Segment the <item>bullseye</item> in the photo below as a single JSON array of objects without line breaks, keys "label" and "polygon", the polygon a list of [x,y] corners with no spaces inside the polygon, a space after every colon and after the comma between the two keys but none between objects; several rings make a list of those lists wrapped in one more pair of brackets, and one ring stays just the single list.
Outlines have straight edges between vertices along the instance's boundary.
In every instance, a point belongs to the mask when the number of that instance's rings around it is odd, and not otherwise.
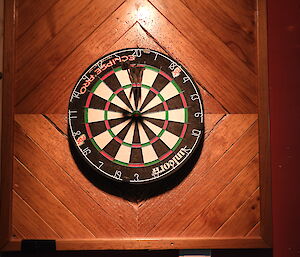
[{"label": "bullseye", "polygon": [[136,118],[141,117],[141,113],[139,111],[135,111],[132,113],[132,117]]}]

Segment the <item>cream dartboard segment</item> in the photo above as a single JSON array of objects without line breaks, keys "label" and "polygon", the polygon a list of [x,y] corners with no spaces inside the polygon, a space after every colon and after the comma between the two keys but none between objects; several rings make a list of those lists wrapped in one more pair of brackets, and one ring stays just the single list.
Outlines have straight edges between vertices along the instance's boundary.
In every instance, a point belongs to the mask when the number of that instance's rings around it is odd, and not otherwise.
[{"label": "cream dartboard segment", "polygon": [[191,158],[199,145],[203,134],[203,109],[201,97],[198,89],[191,76],[183,66],[172,58],[164,54],[150,49],[131,48],[120,50],[110,53],[94,62],[80,77],[73,90],[70,98],[68,115],[70,138],[80,157],[90,168],[114,180],[138,184],[152,182],[165,177],[179,170]]}]

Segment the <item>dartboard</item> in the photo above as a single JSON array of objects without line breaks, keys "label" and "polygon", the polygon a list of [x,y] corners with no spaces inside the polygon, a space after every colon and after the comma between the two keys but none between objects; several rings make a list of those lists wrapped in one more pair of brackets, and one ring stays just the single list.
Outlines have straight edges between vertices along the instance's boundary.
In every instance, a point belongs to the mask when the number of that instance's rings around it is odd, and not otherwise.
[{"label": "dartboard", "polygon": [[71,94],[68,111],[69,135],[72,143],[78,151],[80,157],[92,169],[114,180],[135,183],[147,183],[163,178],[181,169],[184,164],[191,159],[200,142],[203,135],[203,110],[201,97],[198,89],[191,76],[183,66],[171,57],[154,50],[137,48],[119,50],[102,57],[89,66],[79,79]]}]

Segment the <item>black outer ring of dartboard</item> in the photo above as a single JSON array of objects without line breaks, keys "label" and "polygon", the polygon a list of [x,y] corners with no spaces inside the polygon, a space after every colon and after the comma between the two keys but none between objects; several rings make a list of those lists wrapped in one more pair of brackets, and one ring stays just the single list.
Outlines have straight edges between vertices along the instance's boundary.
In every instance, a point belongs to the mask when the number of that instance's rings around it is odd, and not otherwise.
[{"label": "black outer ring of dartboard", "polygon": [[[181,169],[195,154],[195,150],[199,148],[200,144],[203,140],[204,132],[204,110],[202,96],[198,87],[191,75],[183,65],[172,57],[158,51],[147,48],[122,48],[104,55],[97,59],[84,70],[81,74],[79,78],[76,82],[74,87],[72,89],[71,93],[75,88],[81,79],[83,75],[95,65],[98,61],[116,53],[116,52],[132,50],[133,51],[136,49],[142,50],[146,49],[159,54],[166,58],[166,59],[170,59],[180,66],[185,73],[188,74],[189,78],[194,86],[195,92],[197,92],[199,96],[199,104],[201,103],[202,110],[203,116],[203,121],[199,123],[202,125],[201,134],[198,138],[197,142],[194,146],[191,152],[188,157],[183,160],[176,168],[165,174],[161,176],[153,178],[153,179],[145,181],[141,181],[119,180],[114,178],[110,176],[96,168],[88,161],[86,159],[82,154],[71,132],[69,116],[68,119],[68,129],[69,139],[71,136],[72,146],[76,149],[76,153],[83,159],[84,164],[101,175],[115,182],[134,185],[149,184],[159,181],[168,177],[181,171]],[[69,100],[68,111],[70,110],[71,101],[72,93],[70,94]],[[112,163],[113,165],[117,165],[116,163]]]}]

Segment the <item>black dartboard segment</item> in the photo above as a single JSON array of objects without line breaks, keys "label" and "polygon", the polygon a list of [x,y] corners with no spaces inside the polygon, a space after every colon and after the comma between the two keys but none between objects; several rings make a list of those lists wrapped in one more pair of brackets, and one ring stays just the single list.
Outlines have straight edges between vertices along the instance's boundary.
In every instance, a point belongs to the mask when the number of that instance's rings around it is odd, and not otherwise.
[{"label": "black dartboard segment", "polygon": [[170,57],[156,51],[148,49],[137,49],[133,48],[119,50],[102,57],[91,65],[80,78],[74,88],[70,97],[68,118],[71,141],[78,150],[81,157],[90,167],[114,180],[136,183],[144,183],[157,180],[177,171],[186,162],[190,159],[203,134],[203,110],[201,98],[199,91],[191,76],[183,66]]}]

